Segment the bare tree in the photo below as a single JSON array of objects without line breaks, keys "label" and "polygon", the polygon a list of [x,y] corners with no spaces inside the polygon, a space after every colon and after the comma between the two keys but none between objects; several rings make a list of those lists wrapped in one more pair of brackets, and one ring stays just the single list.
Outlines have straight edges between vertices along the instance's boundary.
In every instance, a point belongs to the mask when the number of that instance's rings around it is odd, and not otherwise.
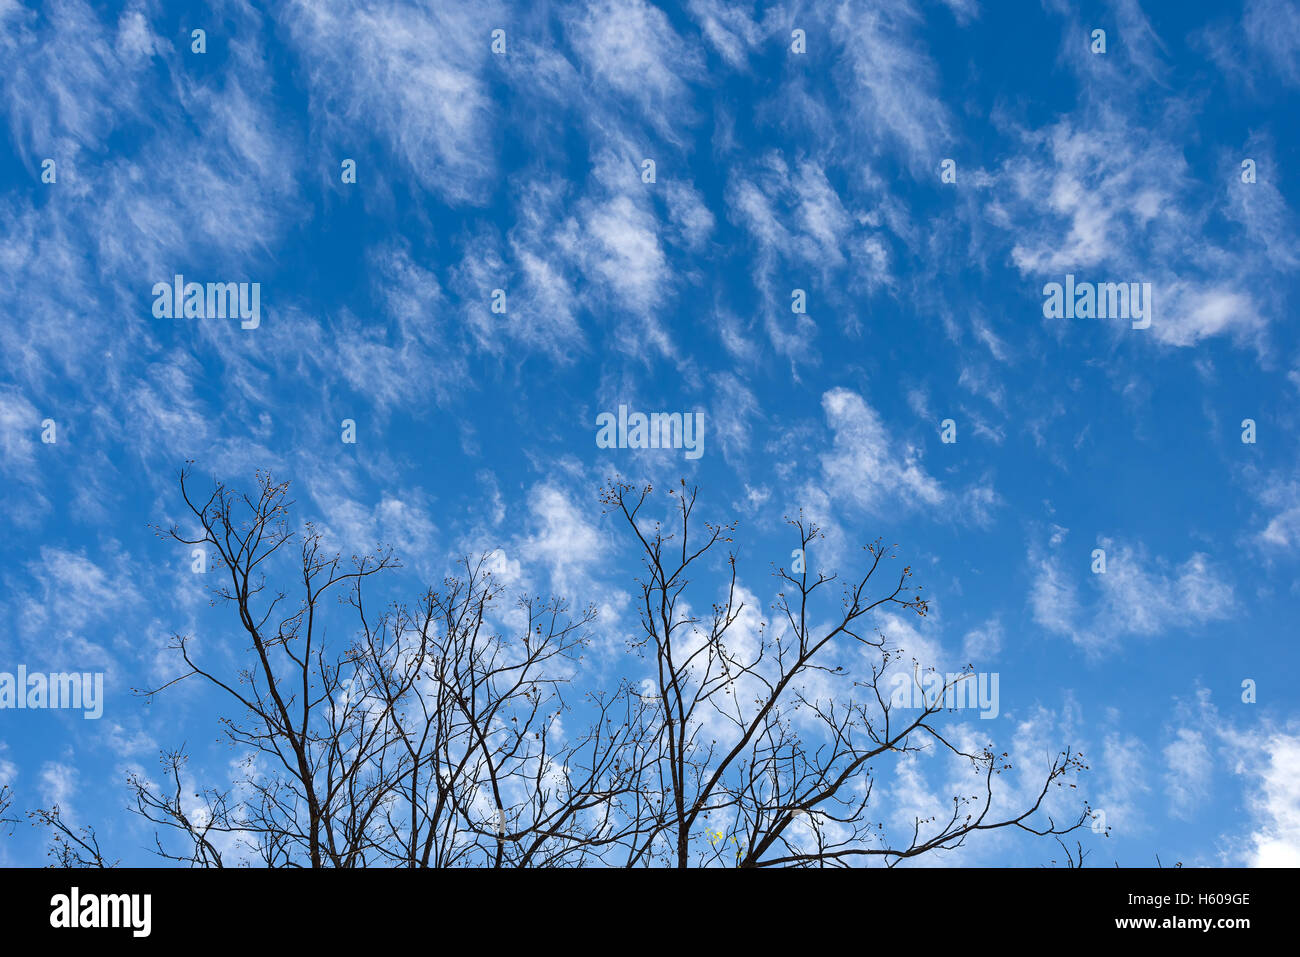
[{"label": "bare tree", "polygon": [[172,850],[155,834],[155,851],[160,857],[200,867],[224,867],[223,855],[217,844],[222,830],[233,822],[228,792],[209,788],[193,796],[199,800],[198,809],[186,810],[182,774],[188,759],[183,750],[164,752],[160,763],[164,766],[165,785],[152,783],[136,773],[129,775],[128,782],[135,799],[135,809],[138,814],[157,825],[176,830],[186,837],[180,851]]},{"label": "bare tree", "polygon": [[11,810],[13,799],[12,789],[7,785],[0,785],[0,832],[11,834],[14,825],[18,823],[18,819],[11,816]]},{"label": "bare tree", "polygon": [[63,818],[59,805],[55,804],[49,808],[30,811],[28,815],[34,825],[43,826],[52,832],[51,841],[47,854],[54,859],[49,867],[68,868],[112,868],[119,862],[106,859],[100,847],[95,830],[90,826],[74,827]]},{"label": "bare tree", "polygon": [[[1047,813],[1048,795],[1084,766],[1079,755],[1063,750],[1015,813],[995,813],[995,786],[1011,764],[990,748],[964,752],[940,731],[942,697],[901,716],[881,683],[900,655],[870,628],[877,612],[927,613],[909,568],[893,573],[893,549],[868,545],[864,569],[848,579],[780,568],[772,626],[745,612],[733,554],[721,555],[734,526],[693,522],[697,490],[670,489],[668,528],[647,518],[653,490],[617,483],[602,491],[602,502],[635,541],[644,572],[638,581],[639,634],[631,644],[647,663],[645,680],[621,679],[604,691],[575,689],[596,618],[593,607],[571,611],[564,600],[505,596],[483,556],[408,604],[373,599],[384,575],[400,566],[389,548],[347,559],[328,551],[312,524],[291,528],[286,486],[259,474],[257,494],[245,496],[219,483],[203,498],[192,497],[188,465],[179,478],[194,530],[158,529],[163,538],[205,551],[220,578],[213,603],[230,609],[236,636],[204,641],[176,634],[170,643],[183,667],[176,679],[138,693],[151,698],[180,681],[202,681],[234,707],[217,720],[242,759],[242,771],[222,786],[201,786],[191,778],[185,747],[163,754],[160,780],[131,776],[136,812],[155,825],[155,851],[165,859],[208,868],[249,860],[283,867],[840,866],[875,859],[887,864],[961,845],[980,831],[1004,828],[1059,837],[1083,825],[1088,808],[1059,824]],[[969,764],[974,784],[942,815],[919,820],[898,840],[883,827],[886,808],[875,796],[873,763],[935,747]],[[93,831],[68,829],[55,810],[43,813],[69,860],[104,864]],[[791,523],[804,555],[820,532],[801,518]]]},{"label": "bare tree", "polygon": [[[102,868],[114,866],[116,862],[109,862],[103,856],[93,827],[74,827],[64,819],[59,805],[55,804],[48,808],[39,808],[26,812],[33,827],[43,827],[50,832],[50,843],[46,854],[55,860],[48,866],[67,868]],[[12,835],[14,826],[20,822],[12,810],[14,794],[9,785],[0,785],[0,833]]]},{"label": "bare tree", "polygon": [[[755,634],[738,634],[743,607],[737,592],[736,555],[728,555],[722,592],[691,586],[717,545],[728,542],[734,526],[703,523],[704,534],[692,534],[698,491],[684,484],[668,492],[675,500],[669,528],[643,516],[652,489],[614,483],[602,494],[607,510],[619,515],[640,545],[645,575],[640,581],[640,623],[653,671],[657,704],[654,743],[665,786],[656,826],[638,830],[628,861],[660,856],[675,866],[730,862],[742,867],[843,865],[856,858],[879,857],[888,865],[935,850],[957,848],[977,832],[1011,827],[1038,835],[1062,835],[1081,827],[1089,815],[1086,805],[1062,825],[1041,812],[1051,789],[1066,786],[1068,774],[1085,769],[1080,756],[1066,749],[1050,764],[1033,799],[1013,815],[993,814],[995,779],[1012,765],[988,748],[971,754],[956,747],[935,725],[947,694],[934,695],[917,713],[900,717],[881,684],[894,658],[882,638],[866,632],[877,608],[926,615],[927,603],[909,583],[913,572],[906,566],[873,591],[893,553],[878,543],[866,547],[865,570],[848,579],[776,569],[782,588],[773,607],[776,628],[761,623]],[[890,840],[873,804],[872,760],[936,746],[968,762],[979,778],[976,793],[953,796],[949,815],[917,821],[902,841]],[[806,555],[819,530],[801,518],[790,522],[798,534],[799,555]],[[841,664],[863,648],[876,657],[865,674]],[[835,608],[817,606],[822,593],[838,584],[839,600]],[[722,820],[726,826],[702,827],[706,820]],[[946,682],[944,692],[968,675]],[[706,616],[693,609],[712,607]]]},{"label": "bare tree", "polygon": [[[204,866],[222,866],[224,849],[239,844],[270,866],[520,866],[583,863],[615,837],[620,826],[608,813],[618,795],[631,788],[627,762],[620,762],[642,705],[624,686],[609,695],[587,695],[599,718],[587,734],[556,741],[552,731],[567,710],[567,677],[589,639],[592,608],[571,617],[564,602],[521,596],[509,615],[517,632],[506,638],[490,625],[492,605],[502,597],[483,560],[464,562],[464,573],[429,591],[412,607],[392,603],[376,612],[365,598],[366,581],[399,565],[388,550],[347,560],[324,551],[321,537],[309,524],[300,536],[287,527],[287,487],[260,476],[257,496],[243,496],[219,484],[204,501],[190,498],[187,470],[181,477],[182,496],[199,526],[197,535],[171,528],[162,533],[179,543],[211,549],[223,580],[216,599],[235,610],[252,663],[229,675],[206,661],[187,635],[172,639],[186,671],[165,686],[141,692],[151,697],[177,681],[200,678],[234,699],[237,715],[220,719],[228,739],[248,755],[247,772],[232,788],[195,793],[198,805],[186,811],[183,752],[165,755],[166,786],[132,777],[137,810],[150,821],[183,834],[184,851],[158,850],[166,856]],[[355,638],[342,649],[327,649],[323,629],[331,596],[351,609]],[[278,552],[297,541],[295,600],[266,583]]]},{"label": "bare tree", "polygon": [[[1091,851],[1083,847],[1082,842],[1076,840],[1074,849],[1070,848],[1058,835],[1053,838],[1061,848],[1064,856],[1064,866],[1068,869],[1082,869],[1085,865],[1085,861]],[[1049,866],[1058,866],[1058,861],[1054,858],[1049,861]]]}]

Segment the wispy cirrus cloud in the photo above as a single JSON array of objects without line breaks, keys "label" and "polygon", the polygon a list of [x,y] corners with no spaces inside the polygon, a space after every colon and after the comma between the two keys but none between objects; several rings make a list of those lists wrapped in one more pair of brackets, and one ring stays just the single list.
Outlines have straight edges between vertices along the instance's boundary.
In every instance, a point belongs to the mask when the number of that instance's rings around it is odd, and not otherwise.
[{"label": "wispy cirrus cloud", "polygon": [[[1030,550],[1033,580],[1028,601],[1036,624],[1065,637],[1090,654],[1098,655],[1118,649],[1129,636],[1152,637],[1225,619],[1236,605],[1234,588],[1222,569],[1204,554],[1195,553],[1172,568],[1167,561],[1151,558],[1143,545],[1104,540],[1105,573],[1089,574],[1092,559],[1086,549],[1075,563],[1066,562],[1066,550],[1058,545],[1045,552]],[[1078,586],[1082,577],[1090,581],[1086,592]]]},{"label": "wispy cirrus cloud", "polygon": [[309,85],[316,136],[339,156],[331,167],[357,149],[353,131],[363,124],[378,134],[386,154],[408,171],[424,190],[450,205],[484,205],[494,188],[496,148],[503,134],[497,105],[489,90],[492,61],[487,25],[506,23],[502,6],[492,3],[466,7],[390,3],[329,5],[294,3],[281,14]]}]

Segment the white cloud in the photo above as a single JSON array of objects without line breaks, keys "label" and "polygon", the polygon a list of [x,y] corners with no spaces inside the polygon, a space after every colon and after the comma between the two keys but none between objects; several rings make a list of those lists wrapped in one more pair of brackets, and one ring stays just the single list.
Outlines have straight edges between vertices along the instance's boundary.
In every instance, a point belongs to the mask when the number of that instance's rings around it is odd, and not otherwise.
[{"label": "white cloud", "polygon": [[1265,324],[1256,304],[1249,295],[1226,286],[1207,284],[1175,282],[1160,286],[1160,298],[1152,297],[1160,322],[1153,321],[1151,329],[1156,338],[1171,345],[1191,346],[1206,338],[1227,334],[1242,340],[1252,340]]},{"label": "white cloud", "polygon": [[994,618],[967,633],[963,640],[963,657],[973,662],[977,660],[987,660],[995,657],[1001,652],[1004,636],[1001,620]]},{"label": "white cloud", "polygon": [[1146,746],[1135,736],[1112,732],[1104,737],[1100,765],[1101,777],[1104,782],[1093,805],[1095,809],[1104,812],[1106,824],[1120,832],[1130,835],[1145,828],[1146,824],[1139,806],[1143,796],[1150,791],[1147,771],[1149,764]]},{"label": "white cloud", "polygon": [[1235,772],[1247,778],[1246,803],[1252,818],[1252,828],[1246,837],[1247,845],[1236,855],[1251,867],[1300,867],[1300,787],[1300,735],[1279,731],[1257,731],[1240,736],[1235,742],[1239,752]]},{"label": "white cloud", "polygon": [[1300,86],[1300,12],[1291,0],[1245,0],[1240,23],[1213,26],[1203,31],[1201,37],[1207,45],[1210,57],[1225,75],[1252,92],[1279,79],[1286,85]]},{"label": "white cloud", "polygon": [[748,451],[750,442],[751,422],[759,413],[759,404],[754,394],[741,380],[731,373],[721,373],[713,377],[715,396],[709,414],[709,428],[715,440],[720,444],[725,458],[732,464],[740,462]]},{"label": "white cloud", "polygon": [[1047,555],[1030,553],[1035,577],[1028,597],[1035,621],[1048,630],[1067,636],[1078,646],[1095,655],[1112,649],[1127,635],[1153,636],[1226,618],[1235,606],[1234,590],[1223,571],[1202,554],[1196,552],[1172,570],[1164,562],[1147,558],[1145,548],[1102,540],[1106,553],[1106,572],[1092,575],[1087,550],[1077,565],[1089,581],[1095,597],[1086,607],[1060,550]]},{"label": "white cloud", "polygon": [[487,25],[508,22],[500,5],[490,2],[469,6],[390,3],[326,4],[303,2],[293,4],[283,15],[309,81],[312,113],[320,127],[318,132],[339,156],[349,156],[356,127],[371,129],[381,137],[389,152],[409,170],[424,189],[451,204],[483,204],[495,182],[497,150],[489,146],[501,136],[498,111],[483,72],[491,56]]},{"label": "white cloud", "polygon": [[1261,503],[1272,510],[1274,514],[1256,537],[1262,545],[1282,549],[1290,549],[1300,546],[1300,483],[1279,479],[1272,479],[1257,493]]},{"label": "white cloud", "polygon": [[531,489],[528,500],[531,530],[518,542],[517,549],[525,564],[538,563],[546,569],[555,588],[563,594],[575,597],[585,575],[604,553],[605,549],[599,530],[587,518],[586,514],[563,489],[551,483],[540,483]]},{"label": "white cloud", "polygon": [[1247,0],[1243,14],[1242,26],[1249,42],[1271,65],[1276,73],[1292,85],[1300,85],[1300,9],[1284,0]]},{"label": "white cloud", "polygon": [[584,217],[584,230],[595,241],[588,249],[589,268],[616,296],[620,304],[631,311],[644,312],[659,304],[661,285],[667,274],[667,261],[658,237],[657,223],[652,213],[640,207],[627,195],[618,195],[608,200],[587,207]]},{"label": "white cloud", "polygon": [[699,25],[702,33],[731,67],[741,69],[746,66],[749,54],[761,41],[764,33],[744,5],[716,0],[690,0],[688,9]]},{"label": "white cloud", "polygon": [[27,570],[35,586],[28,592],[18,592],[13,595],[19,632],[26,639],[29,664],[35,667],[43,661],[58,669],[100,667],[112,663],[105,639],[105,626],[116,625],[131,609],[140,607],[142,598],[137,585],[139,575],[131,559],[124,555],[111,555],[98,564],[83,553],[46,545],[40,547],[39,560],[28,563]]},{"label": "white cloud", "polygon": [[[1237,169],[1220,162],[1221,185],[1206,188],[1193,179],[1185,153],[1184,112],[1171,110],[1159,118],[1144,118],[1138,106],[1119,97],[1095,101],[1044,129],[1019,131],[1024,147],[1003,164],[996,178],[1005,186],[990,205],[990,220],[1003,226],[1014,240],[1010,259],[1032,285],[1035,300],[1044,281],[1059,281],[1069,272],[1082,281],[1151,283],[1153,304],[1149,337],[1169,346],[1190,347],[1210,337],[1224,336],[1262,353],[1265,347],[1262,334],[1270,318],[1281,316],[1284,299],[1274,287],[1296,262],[1297,247],[1286,204],[1273,186],[1240,184]],[[1221,215],[1239,222],[1248,234],[1240,243],[1230,232],[1221,242],[1206,238],[1209,218]],[[1260,246],[1268,252],[1264,257],[1241,252]],[[1111,326],[1130,334],[1127,322]]]},{"label": "white cloud", "polygon": [[937,69],[912,31],[924,21],[921,11],[909,0],[893,0],[864,7],[843,4],[836,8],[832,35],[843,42],[841,54],[847,62],[847,92],[854,106],[853,122],[863,128],[871,140],[898,144],[916,173],[938,167],[940,143],[948,140],[950,119],[947,106],[938,93]]},{"label": "white cloud", "polygon": [[571,9],[567,24],[572,46],[589,69],[594,87],[606,87],[639,105],[643,118],[656,127],[661,135],[674,140],[673,126],[688,118],[686,80],[699,77],[702,67],[700,51],[677,34],[666,15],[656,7],[638,0],[602,0],[593,4],[577,4]]},{"label": "white cloud", "polygon": [[[917,624],[896,614],[884,613],[876,616],[876,626],[890,651],[904,653],[907,663],[892,665],[888,675],[889,680],[903,680],[896,676],[914,674],[913,659],[922,672],[930,668],[943,673],[953,670],[953,663],[945,650],[932,625],[923,631]],[[863,654],[869,658],[876,658],[876,652],[867,650]]]},{"label": "white cloud", "polygon": [[36,439],[40,432],[42,417],[24,394],[12,388],[0,389],[0,471],[12,478],[27,477],[35,459]]},{"label": "white cloud", "polygon": [[699,249],[715,227],[715,219],[699,192],[688,183],[674,179],[663,185],[670,219],[679,232],[680,241],[688,248]]},{"label": "white cloud", "polygon": [[110,25],[101,22],[91,5],[73,0],[59,0],[38,16],[34,9],[13,9],[5,19],[0,46],[6,66],[5,81],[0,90],[5,98],[5,113],[21,147],[73,160],[84,150],[97,149],[123,123],[140,117],[143,110],[142,85],[149,82],[148,72],[153,54],[161,45],[138,10],[126,10],[119,17],[115,39]]},{"label": "white cloud", "polygon": [[1184,727],[1177,730],[1174,739],[1165,746],[1163,753],[1166,765],[1165,784],[1173,813],[1182,818],[1190,818],[1207,796],[1213,764],[1209,748],[1201,731]]},{"label": "white cloud", "polygon": [[979,6],[977,0],[942,0],[951,11],[958,24],[964,26],[979,16]]},{"label": "white cloud", "polygon": [[70,801],[77,791],[79,773],[75,767],[61,762],[47,761],[42,765],[40,772],[40,798],[43,805],[47,807],[57,804],[65,816],[70,809]]},{"label": "white cloud", "polygon": [[311,483],[313,499],[321,512],[318,529],[330,547],[358,555],[374,553],[378,545],[392,546],[401,561],[427,571],[435,559],[437,528],[429,518],[432,508],[428,498],[418,489],[399,493],[384,492],[372,503],[366,503],[350,496],[340,484],[327,482],[322,475]]},{"label": "white cloud", "polygon": [[860,395],[841,387],[824,393],[822,403],[833,437],[833,449],[820,457],[827,490],[833,497],[850,502],[866,511],[878,513],[894,505],[909,507],[936,506],[945,501],[945,494],[938,482],[924,470],[919,449],[896,441],[889,433],[879,415]]}]

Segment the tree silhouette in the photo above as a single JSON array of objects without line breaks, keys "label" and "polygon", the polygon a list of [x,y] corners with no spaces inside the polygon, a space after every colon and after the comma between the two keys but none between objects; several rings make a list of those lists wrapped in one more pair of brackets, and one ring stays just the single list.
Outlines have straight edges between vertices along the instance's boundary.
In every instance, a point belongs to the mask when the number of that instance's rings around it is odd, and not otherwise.
[{"label": "tree silhouette", "polygon": [[[630,648],[645,665],[646,679],[621,678],[605,689],[579,687],[597,619],[593,606],[572,611],[563,599],[505,595],[484,558],[462,561],[460,571],[409,604],[391,601],[377,608],[370,594],[399,563],[389,548],[346,559],[330,551],[312,524],[292,527],[287,486],[259,473],[256,494],[244,495],[216,482],[207,497],[192,496],[189,465],[180,473],[180,490],[196,530],[157,529],[163,538],[209,551],[219,582],[212,603],[228,610],[237,640],[174,635],[170,645],[184,668],[166,685],[137,691],[148,699],[181,681],[200,681],[220,692],[232,707],[215,719],[240,760],[238,773],[217,787],[192,783],[184,747],[163,754],[161,779],[129,778],[136,812],[155,825],[155,850],[162,858],[209,868],[250,860],[286,867],[847,866],[876,859],[886,865],[960,845],[981,831],[1005,828],[1058,838],[1083,826],[1090,813],[1081,801],[1060,824],[1049,814],[1049,795],[1085,768],[1081,755],[1063,749],[1013,813],[995,810],[999,780],[1012,767],[1005,753],[960,747],[942,733],[943,695],[903,714],[881,684],[901,667],[919,687],[922,672],[871,630],[877,610],[926,615],[927,605],[891,546],[867,545],[862,568],[848,578],[776,568],[779,590],[768,622],[745,608],[729,543],[735,527],[696,520],[698,491],[682,484],[661,501],[652,488],[617,482],[602,490],[601,502],[634,544],[642,565],[636,590],[639,626]],[[968,766],[973,784],[941,815],[915,819],[900,838],[885,828],[886,802],[875,797],[876,763],[934,748]],[[104,866],[93,831],[85,829],[76,863]],[[821,534],[803,516],[790,522],[803,555]],[[41,813],[65,849],[73,833],[54,810]],[[667,506],[666,524],[647,518],[653,503]]]}]

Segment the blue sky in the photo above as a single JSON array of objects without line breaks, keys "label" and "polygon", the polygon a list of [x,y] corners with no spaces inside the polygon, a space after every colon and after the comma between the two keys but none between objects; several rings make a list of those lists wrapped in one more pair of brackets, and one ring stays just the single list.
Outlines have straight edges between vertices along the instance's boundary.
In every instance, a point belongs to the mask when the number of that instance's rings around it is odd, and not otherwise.
[{"label": "blue sky", "polygon": [[[1300,540],[1297,184],[1300,9],[1288,2],[1005,4],[975,2],[497,4],[24,4],[0,3],[0,468],[6,533],[0,546],[0,671],[104,671],[107,702],[97,722],[70,711],[0,711],[0,772],[23,808],[56,802],[127,863],[149,863],[150,829],[125,810],[127,773],[157,774],[157,752],[188,742],[196,783],[228,781],[233,755],[216,741],[217,698],[185,685],[147,705],[129,690],[174,676],[167,636],[184,631],[220,653],[235,623],[212,608],[187,551],[159,541],[147,525],[179,519],[178,467],[247,487],[259,468],[291,481],[298,511],[346,553],[389,541],[405,561],[394,595],[443,579],[459,555],[487,551],[509,585],[599,605],[598,641],[579,678],[592,687],[635,678],[632,544],[598,507],[605,480],[699,483],[708,517],[735,521],[741,585],[765,609],[792,546],[782,518],[802,510],[825,528],[811,567],[850,571],[865,541],[896,542],[933,603],[927,619],[881,616],[875,624],[895,644],[932,666],[1000,674],[999,717],[958,710],[945,719],[960,739],[991,740],[1018,759],[1014,790],[1066,743],[1084,751],[1092,768],[1080,787],[1112,831],[1083,838],[1095,864],[1300,865],[1300,655],[1295,648]],[[704,413],[703,452],[597,448],[596,415],[619,409]],[[261,321],[155,318],[153,285],[179,274],[199,282],[259,282]],[[945,804],[956,770],[936,753],[877,768],[880,819],[897,828]],[[1151,284],[1152,321],[1044,317],[1044,286],[1070,275],[1080,282]],[[1040,865],[1059,855],[1056,846],[998,832],[928,863]],[[44,838],[26,826],[0,845],[2,864],[43,863]],[[206,30],[206,53],[191,51],[191,30]]]}]

